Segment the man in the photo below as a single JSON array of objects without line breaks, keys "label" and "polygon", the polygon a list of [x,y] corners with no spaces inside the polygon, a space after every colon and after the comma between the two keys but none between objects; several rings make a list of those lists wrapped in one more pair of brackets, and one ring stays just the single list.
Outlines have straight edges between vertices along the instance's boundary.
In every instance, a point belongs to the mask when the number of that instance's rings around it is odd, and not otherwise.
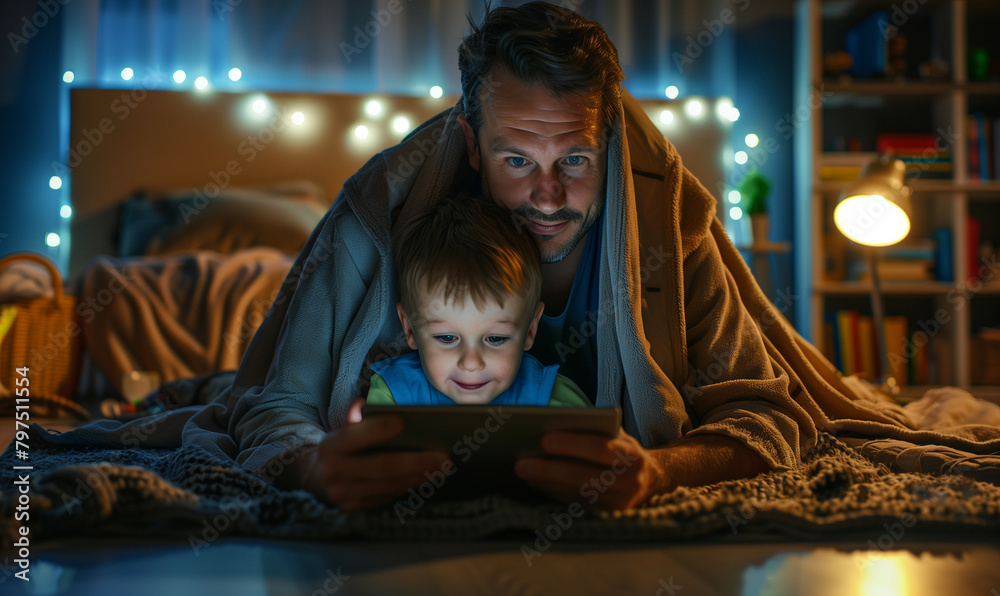
[{"label": "man", "polygon": [[[603,488],[598,503],[607,508],[630,508],[674,487],[752,476],[773,467],[790,467],[816,438],[811,416],[788,395],[793,379],[769,355],[758,325],[740,300],[735,282],[719,252],[713,200],[631,101],[624,109],[616,50],[601,27],[568,10],[540,2],[519,7],[494,9],[459,48],[464,93],[460,108],[417,130],[410,140],[377,156],[346,184],[333,209],[318,227],[242,363],[232,394],[237,400],[230,428],[242,464],[270,472],[282,486],[301,487],[346,510],[389,503],[442,467],[447,454],[429,452],[358,455],[403,431],[400,420],[386,417],[358,421],[356,403],[347,411],[367,361],[400,343],[388,242],[390,223],[404,220],[418,206],[469,185],[517,213],[542,251],[546,332],[538,332],[544,364],[559,363],[597,405],[623,407],[623,428],[613,441],[589,435],[549,434],[542,443],[545,453],[560,459],[522,458],[515,470],[523,479],[558,499],[573,500],[593,478],[613,468],[616,480]],[[589,321],[592,331],[569,355],[556,349]],[[396,165],[421,150],[421,171],[407,178]],[[274,474],[272,462],[291,453],[295,459]],[[661,257],[643,270],[640,251]]]}]

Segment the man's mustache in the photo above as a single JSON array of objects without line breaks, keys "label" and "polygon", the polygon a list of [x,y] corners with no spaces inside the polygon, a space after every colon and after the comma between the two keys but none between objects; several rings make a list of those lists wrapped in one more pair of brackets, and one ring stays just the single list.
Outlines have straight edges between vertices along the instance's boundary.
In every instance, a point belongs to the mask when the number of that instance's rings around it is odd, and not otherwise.
[{"label": "man's mustache", "polygon": [[524,218],[536,221],[549,223],[567,221],[583,221],[583,215],[581,212],[565,207],[553,213],[545,213],[526,205],[523,205],[513,210],[514,213]]}]

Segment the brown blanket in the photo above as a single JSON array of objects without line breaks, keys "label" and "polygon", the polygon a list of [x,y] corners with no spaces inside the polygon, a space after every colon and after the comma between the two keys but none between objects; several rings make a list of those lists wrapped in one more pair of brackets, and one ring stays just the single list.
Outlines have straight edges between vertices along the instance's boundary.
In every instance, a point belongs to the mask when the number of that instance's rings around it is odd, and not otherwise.
[{"label": "brown blanket", "polygon": [[99,258],[83,275],[78,293],[81,322],[86,350],[98,367],[120,391],[123,375],[133,370],[158,372],[163,383],[216,371],[236,369],[256,329],[264,319],[292,263],[292,258],[273,248],[258,247],[238,251],[228,255],[205,251],[161,258],[125,259]]}]

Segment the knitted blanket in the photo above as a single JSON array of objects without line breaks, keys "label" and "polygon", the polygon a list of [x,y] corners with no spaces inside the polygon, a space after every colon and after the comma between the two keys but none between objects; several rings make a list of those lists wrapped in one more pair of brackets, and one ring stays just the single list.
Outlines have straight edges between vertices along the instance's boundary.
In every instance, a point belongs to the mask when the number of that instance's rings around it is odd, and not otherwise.
[{"label": "knitted blanket", "polygon": [[[343,512],[325,505],[303,491],[281,491],[255,474],[193,444],[177,449],[115,450],[111,449],[48,447],[34,426],[28,439],[39,448],[32,449],[27,497],[33,546],[59,537],[106,535],[160,537],[187,540],[196,551],[222,536],[319,539],[481,539],[496,535],[524,535],[526,553],[556,540],[625,541],[704,537],[762,538],[836,536],[861,532],[875,543],[885,534],[898,541],[902,532],[954,532],[995,537],[1000,529],[1000,487],[958,475],[939,476],[892,472],[870,460],[826,433],[797,468],[699,488],[681,488],[655,498],[650,505],[626,511],[598,511],[587,508],[592,493],[615,480],[602,476],[581,490],[578,502],[529,501],[494,495],[462,500],[434,500],[435,485],[426,483],[392,506],[365,512]],[[0,457],[0,503],[4,512],[0,525],[5,549],[12,545],[22,524],[13,515],[16,506],[26,507],[17,485],[20,462],[11,446]]]}]

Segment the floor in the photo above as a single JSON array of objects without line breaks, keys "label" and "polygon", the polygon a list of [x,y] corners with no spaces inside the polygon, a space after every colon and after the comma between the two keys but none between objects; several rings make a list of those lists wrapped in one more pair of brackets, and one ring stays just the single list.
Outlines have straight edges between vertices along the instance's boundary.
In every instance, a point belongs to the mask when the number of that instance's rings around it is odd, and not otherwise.
[{"label": "floor", "polygon": [[0,590],[3,594],[137,594],[143,596],[175,595],[354,594],[460,595],[475,594],[558,594],[730,595],[861,596],[1000,595],[1000,544],[944,543],[920,544],[871,550],[864,540],[837,544],[795,543],[712,544],[698,543],[612,546],[598,544],[554,543],[549,550],[525,556],[526,543],[508,540],[465,543],[320,543],[220,539],[210,545],[133,541],[127,543],[81,540],[32,551],[28,583],[13,577],[8,566],[1,575]]}]

